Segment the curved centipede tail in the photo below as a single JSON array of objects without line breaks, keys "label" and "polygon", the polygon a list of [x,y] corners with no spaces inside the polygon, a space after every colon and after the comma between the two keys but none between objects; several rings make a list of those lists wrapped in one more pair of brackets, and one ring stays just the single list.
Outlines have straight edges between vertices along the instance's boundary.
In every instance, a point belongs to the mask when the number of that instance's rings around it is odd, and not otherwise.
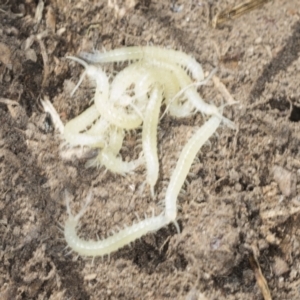
[{"label": "curved centipede tail", "polygon": [[103,240],[98,241],[94,241],[90,240],[89,241],[83,240],[78,237],[76,228],[78,221],[73,218],[69,218],[66,222],[65,226],[64,235],[69,247],[74,251],[81,255],[86,256],[100,256],[109,255],[113,252],[119,249],[140,238],[147,233],[156,231],[164,227],[169,223],[167,218],[162,214],[155,217],[151,217],[132,225],[132,226],[126,228]]}]

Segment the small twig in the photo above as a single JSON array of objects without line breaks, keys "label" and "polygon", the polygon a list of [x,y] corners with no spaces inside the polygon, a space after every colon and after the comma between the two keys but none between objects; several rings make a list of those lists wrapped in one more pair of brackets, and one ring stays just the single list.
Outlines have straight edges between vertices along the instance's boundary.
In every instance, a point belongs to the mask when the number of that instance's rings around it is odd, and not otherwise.
[{"label": "small twig", "polygon": [[261,291],[264,298],[264,300],[272,300],[272,299],[268,285],[266,280],[262,272],[258,261],[255,252],[257,252],[253,246],[253,252],[249,257],[249,261],[252,268],[258,285]]},{"label": "small twig", "polygon": [[42,39],[48,35],[48,31],[45,31],[37,35],[36,36],[35,40],[38,42],[41,50],[41,54],[43,59],[44,70],[43,75],[42,87],[48,86],[47,85],[48,76],[50,72],[49,65],[49,61],[46,48],[44,43]]},{"label": "small twig", "polygon": [[244,14],[249,12],[264,5],[266,3],[270,1],[271,0],[250,0],[232,7],[230,7],[222,11],[214,16],[211,23],[212,23],[212,27],[215,28],[224,23],[230,20],[236,19]]},{"label": "small twig", "polygon": [[5,104],[8,105],[20,105],[17,101],[8,99],[6,98],[0,98],[0,102]]}]

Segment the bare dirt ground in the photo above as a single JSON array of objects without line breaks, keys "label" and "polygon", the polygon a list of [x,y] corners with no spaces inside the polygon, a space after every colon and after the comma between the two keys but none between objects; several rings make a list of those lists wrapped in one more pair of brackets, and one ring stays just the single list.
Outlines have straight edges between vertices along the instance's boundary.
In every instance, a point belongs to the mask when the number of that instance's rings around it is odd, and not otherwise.
[{"label": "bare dirt ground", "polygon": [[[241,299],[245,300],[264,299],[258,284],[260,278],[253,264],[253,257],[257,258],[273,299],[300,299],[300,157],[299,149],[300,91],[300,9],[298,0],[273,0],[263,7],[225,24],[222,28],[214,29],[209,25],[210,17],[237,1],[199,1],[193,0],[171,1],[110,1],[93,1],[47,0],[39,12],[36,1],[0,0],[0,141],[0,299],[8,299],[202,299]],[[66,244],[56,222],[63,223],[67,216],[63,191],[68,190],[72,195],[72,209],[78,212],[89,191],[93,191],[94,201],[83,218],[81,233],[84,238],[96,238],[96,234],[105,236],[118,225],[129,224],[136,220],[135,212],[139,214],[150,213],[152,208],[159,212],[159,204],[181,149],[193,128],[202,122],[201,115],[179,121],[167,116],[161,122],[159,132],[159,148],[161,168],[157,199],[153,201],[147,191],[141,196],[138,190],[144,179],[143,170],[124,178],[102,170],[85,168],[86,157],[67,160],[60,155],[60,137],[55,131],[50,117],[43,112],[39,99],[50,99],[64,123],[73,118],[87,107],[93,93],[86,80],[73,98],[69,94],[82,72],[82,67],[66,59],[66,55],[76,55],[80,52],[147,44],[181,49],[201,62],[205,71],[209,72],[215,67],[219,68],[217,75],[239,104],[225,108],[224,114],[235,122],[237,131],[222,126],[218,131],[219,136],[211,139],[212,147],[205,147],[199,155],[199,162],[193,166],[185,188],[186,195],[180,198],[179,222],[182,233],[177,233],[173,225],[151,234],[111,255],[110,260],[95,259],[94,263],[74,254],[66,255],[63,250]],[[205,99],[220,105],[222,97],[216,87],[211,83],[199,90]],[[135,135],[127,137],[127,145],[134,148]]]}]

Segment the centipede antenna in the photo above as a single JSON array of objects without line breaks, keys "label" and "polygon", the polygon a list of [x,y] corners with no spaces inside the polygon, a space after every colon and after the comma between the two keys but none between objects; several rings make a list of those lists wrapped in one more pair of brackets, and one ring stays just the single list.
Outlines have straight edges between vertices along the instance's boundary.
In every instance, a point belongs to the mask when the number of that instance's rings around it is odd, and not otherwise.
[{"label": "centipede antenna", "polygon": [[89,67],[89,64],[83,60],[77,57],[72,56],[68,56],[65,58],[78,62],[80,64],[86,69]]},{"label": "centipede antenna", "polygon": [[77,89],[78,89],[87,73],[86,74],[87,70],[87,69],[89,66],[85,61],[76,57],[72,56],[67,56],[66,58],[77,62],[82,65],[86,69],[80,77],[80,78],[77,84],[73,90],[70,95],[73,96]]},{"label": "centipede antenna", "polygon": [[80,77],[79,81],[78,82],[75,87],[70,94],[71,98],[75,93],[77,89],[78,89],[81,84],[83,80],[86,75],[86,71],[84,71]]}]

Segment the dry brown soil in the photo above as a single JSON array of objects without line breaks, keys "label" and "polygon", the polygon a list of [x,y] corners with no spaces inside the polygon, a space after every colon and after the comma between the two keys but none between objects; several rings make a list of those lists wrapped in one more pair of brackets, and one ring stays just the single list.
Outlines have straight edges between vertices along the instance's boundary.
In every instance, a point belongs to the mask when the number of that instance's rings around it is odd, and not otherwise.
[{"label": "dry brown soil", "polygon": [[[0,299],[183,299],[220,300],[224,299],[263,300],[255,270],[250,262],[255,254],[273,299],[300,300],[300,149],[299,125],[300,117],[300,8],[298,0],[275,0],[216,29],[212,28],[209,22],[214,14],[237,2],[233,0],[127,1],[85,0],[45,0],[43,10],[37,11],[38,1],[0,0],[0,133]],[[76,116],[86,108],[93,94],[88,81],[84,82],[73,98],[69,93],[82,72],[82,67],[65,57],[104,47],[108,50],[124,46],[148,44],[179,49],[194,56],[207,72],[218,66],[217,75],[238,104],[226,107],[223,113],[237,125],[237,131],[222,125],[211,141],[211,146],[205,146],[199,154],[199,161],[193,165],[185,188],[186,194],[180,197],[178,220],[181,230],[179,235],[173,225],[146,236],[131,245],[113,253],[110,258],[90,260],[79,257],[74,253],[65,256],[64,248],[66,244],[57,225],[67,218],[64,196],[65,189],[72,195],[72,210],[78,211],[90,189],[94,195],[94,200],[82,220],[81,235],[85,239],[108,235],[111,229],[136,221],[135,213],[141,216],[155,208],[157,214],[161,209],[159,205],[181,149],[194,128],[203,122],[200,115],[181,120],[166,116],[161,122],[158,135],[161,170],[156,199],[152,200],[148,191],[140,194],[139,189],[144,179],[143,169],[125,177],[117,176],[101,169],[88,169],[84,167],[87,157],[67,159],[61,156],[61,140],[54,128],[51,118],[43,112],[40,99],[50,99],[64,123]],[[221,105],[222,97],[219,90],[211,83],[199,90],[205,100]],[[134,149],[136,135],[129,133],[126,140],[127,149]],[[131,155],[125,148],[123,156]],[[104,68],[110,73],[112,65]]]}]

